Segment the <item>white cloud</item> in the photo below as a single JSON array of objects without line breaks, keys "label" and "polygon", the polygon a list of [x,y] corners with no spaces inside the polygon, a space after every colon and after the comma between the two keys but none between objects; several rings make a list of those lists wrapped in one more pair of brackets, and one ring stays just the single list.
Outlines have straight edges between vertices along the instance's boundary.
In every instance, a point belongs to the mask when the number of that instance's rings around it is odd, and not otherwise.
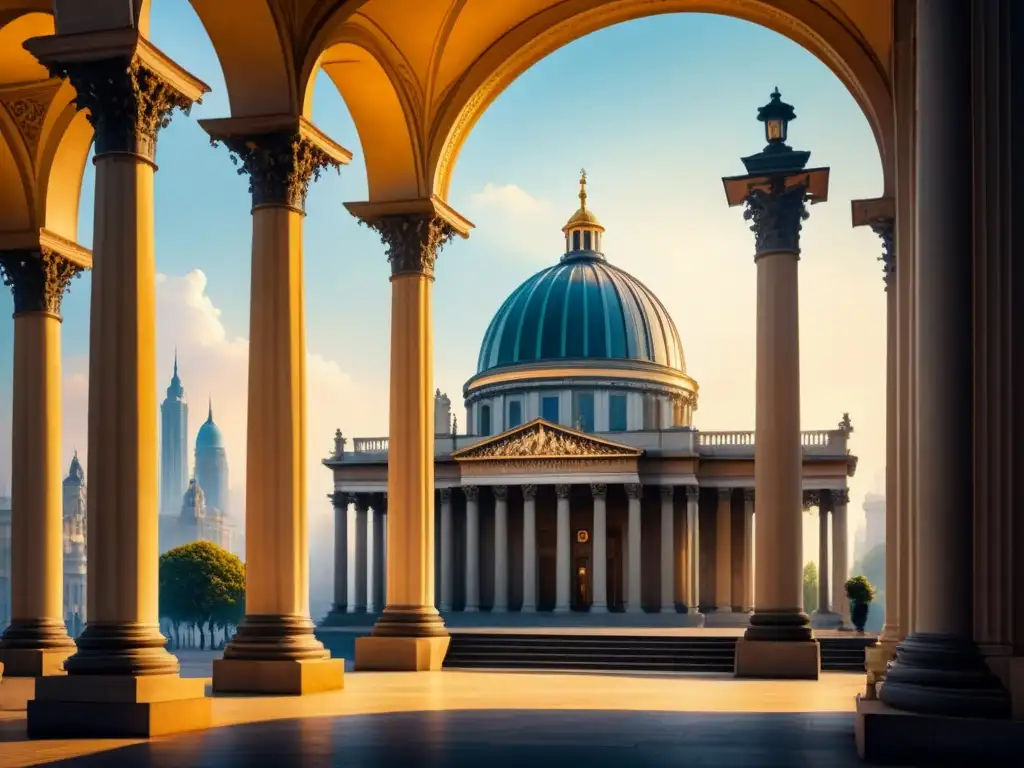
[{"label": "white cloud", "polygon": [[487,182],[482,190],[470,196],[467,213],[476,225],[474,235],[486,239],[488,243],[517,254],[537,254],[538,258],[549,261],[552,247],[559,249],[561,236],[560,230],[563,223],[546,200],[534,196],[516,184],[498,184]]},{"label": "white cloud", "polygon": [[510,184],[500,185],[488,182],[481,191],[472,196],[473,203],[477,206],[492,210],[496,209],[502,214],[515,216],[534,216],[546,214],[550,210],[547,202],[531,195],[516,184]]}]

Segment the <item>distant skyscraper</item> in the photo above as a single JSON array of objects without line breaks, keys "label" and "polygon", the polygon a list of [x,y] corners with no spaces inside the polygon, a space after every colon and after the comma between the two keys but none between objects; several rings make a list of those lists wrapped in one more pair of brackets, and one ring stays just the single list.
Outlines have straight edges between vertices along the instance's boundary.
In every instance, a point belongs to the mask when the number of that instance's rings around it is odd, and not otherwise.
[{"label": "distant skyscraper", "polygon": [[70,465],[67,477],[63,481],[63,516],[64,588],[63,592],[65,621],[70,634],[75,637],[83,630],[86,619],[87,571],[87,498],[85,475],[76,451]]},{"label": "distant skyscraper", "polygon": [[177,356],[175,352],[173,376],[167,390],[167,396],[161,407],[161,495],[160,514],[175,515],[179,512],[182,496],[188,484],[189,472],[187,449],[188,421],[188,406],[184,390],[178,375]]},{"label": "distant skyscraper", "polygon": [[207,421],[200,427],[195,444],[195,480],[204,492],[206,510],[226,517],[228,513],[228,487],[229,473],[223,434],[213,420],[211,400]]}]

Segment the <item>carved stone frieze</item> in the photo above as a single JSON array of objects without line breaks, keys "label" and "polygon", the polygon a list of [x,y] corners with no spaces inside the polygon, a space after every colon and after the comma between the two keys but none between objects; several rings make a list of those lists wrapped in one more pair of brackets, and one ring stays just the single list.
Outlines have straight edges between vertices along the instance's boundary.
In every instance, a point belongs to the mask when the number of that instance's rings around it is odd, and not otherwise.
[{"label": "carved stone frieze", "polygon": [[869,223],[871,228],[880,238],[882,242],[882,253],[878,258],[883,267],[883,279],[887,291],[896,269],[896,255],[894,244],[895,221],[890,217],[872,219]]},{"label": "carved stone frieze", "polygon": [[479,486],[467,485],[462,487],[462,489],[467,501],[476,502],[479,494]]},{"label": "carved stone frieze", "polygon": [[545,458],[508,459],[494,462],[467,462],[462,465],[462,478],[472,478],[502,476],[519,476],[539,474],[585,474],[589,475],[609,473],[614,474],[636,474],[637,464],[634,457],[584,458],[567,458],[551,457]]},{"label": "carved stone frieze", "polygon": [[524,501],[533,501],[536,497],[537,489],[537,485],[533,484],[528,484],[521,486]]},{"label": "carved stone frieze", "polygon": [[849,492],[848,488],[843,488],[839,489],[832,489],[830,492],[831,501],[834,507],[837,506],[845,506],[849,504]]},{"label": "carved stone frieze", "polygon": [[607,485],[602,483],[591,483],[590,486],[591,492],[594,499],[606,499],[607,491]]},{"label": "carved stone frieze", "polygon": [[413,214],[387,215],[361,222],[377,231],[387,250],[387,259],[391,266],[393,276],[404,274],[421,274],[433,279],[436,260],[441,250],[452,238],[457,233],[448,221],[434,214],[414,213]]},{"label": "carved stone frieze", "polygon": [[254,207],[265,205],[287,206],[303,212],[310,183],[319,179],[324,168],[331,167],[339,170],[341,163],[297,132],[271,133],[245,137],[211,138],[213,147],[223,142],[228,149],[239,174],[249,177],[249,189]]},{"label": "carved stone frieze", "polygon": [[88,118],[94,129],[96,155],[122,152],[136,154],[152,161],[155,157],[156,141],[159,130],[169,124],[174,110],[179,109],[188,114],[193,102],[136,58],[118,57],[96,61],[49,63],[52,76],[66,77],[76,89],[75,102],[78,108],[89,110]]},{"label": "carved stone frieze", "polygon": [[496,500],[504,502],[507,501],[508,487],[504,485],[498,485],[492,487],[492,491],[494,495]]},{"label": "carved stone frieze", "polygon": [[628,499],[633,500],[639,500],[642,496],[642,485],[637,483],[625,483],[625,489]]},{"label": "carved stone frieze", "polygon": [[72,280],[81,274],[83,267],[50,248],[41,248],[36,251],[12,251],[0,252],[0,274],[3,284],[10,287],[14,298],[15,314],[34,312],[44,312],[60,317],[62,299]]},{"label": "carved stone frieze", "polygon": [[686,486],[686,497],[688,502],[697,502],[699,498],[699,493],[700,491],[699,486],[689,485],[691,486]]},{"label": "carved stone frieze", "polygon": [[751,223],[750,229],[755,235],[755,251],[757,255],[774,252],[800,252],[799,237],[803,221],[810,217],[805,203],[806,195],[806,188],[802,186],[786,189],[782,187],[780,181],[777,188],[770,191],[754,189],[747,198],[744,219]]},{"label": "carved stone frieze", "polygon": [[537,457],[559,457],[592,458],[638,455],[636,451],[565,431],[555,429],[548,425],[538,422],[531,428],[469,448],[459,454],[456,458],[473,459],[507,459]]},{"label": "carved stone frieze", "polygon": [[17,127],[30,154],[34,156],[42,131],[48,106],[47,102],[33,95],[24,95],[3,100],[1,103]]}]

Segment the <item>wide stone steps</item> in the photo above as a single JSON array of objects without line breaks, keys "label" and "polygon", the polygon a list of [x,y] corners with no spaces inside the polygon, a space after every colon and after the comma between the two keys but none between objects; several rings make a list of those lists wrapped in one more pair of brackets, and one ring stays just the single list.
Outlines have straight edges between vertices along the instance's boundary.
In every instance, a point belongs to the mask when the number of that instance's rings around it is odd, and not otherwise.
[{"label": "wide stone steps", "polygon": [[[585,669],[648,672],[691,672],[728,673],[733,671],[736,637],[713,637],[634,635],[577,635],[485,633],[453,632],[444,667],[451,668]],[[857,637],[845,638],[828,637],[820,639],[823,671],[864,673],[864,648],[874,643],[874,637]]]}]

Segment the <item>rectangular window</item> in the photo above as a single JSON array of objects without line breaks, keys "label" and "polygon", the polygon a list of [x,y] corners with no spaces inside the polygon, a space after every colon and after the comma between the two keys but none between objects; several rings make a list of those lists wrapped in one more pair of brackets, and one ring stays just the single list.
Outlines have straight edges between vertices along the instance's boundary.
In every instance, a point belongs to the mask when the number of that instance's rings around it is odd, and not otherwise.
[{"label": "rectangular window", "polygon": [[585,432],[594,432],[594,396],[592,392],[579,392],[574,394],[574,410],[573,427]]},{"label": "rectangular window", "polygon": [[480,418],[479,434],[482,436],[489,436],[491,433],[491,409],[490,405],[481,405],[479,410]]},{"label": "rectangular window", "polygon": [[580,250],[581,243],[580,242],[580,231],[576,231],[572,233],[573,250]]},{"label": "rectangular window", "polygon": [[591,232],[588,231],[584,233],[584,250],[591,250],[592,246],[591,239]]},{"label": "rectangular window", "polygon": [[624,394],[613,394],[609,396],[609,430],[613,432],[623,431],[627,431],[627,396]]},{"label": "rectangular window", "polygon": [[522,402],[518,400],[509,401],[508,416],[508,421],[507,428],[510,429],[518,426],[522,424]]},{"label": "rectangular window", "polygon": [[541,403],[542,407],[542,418],[549,422],[556,424],[559,423],[559,397],[557,396],[544,396]]}]

